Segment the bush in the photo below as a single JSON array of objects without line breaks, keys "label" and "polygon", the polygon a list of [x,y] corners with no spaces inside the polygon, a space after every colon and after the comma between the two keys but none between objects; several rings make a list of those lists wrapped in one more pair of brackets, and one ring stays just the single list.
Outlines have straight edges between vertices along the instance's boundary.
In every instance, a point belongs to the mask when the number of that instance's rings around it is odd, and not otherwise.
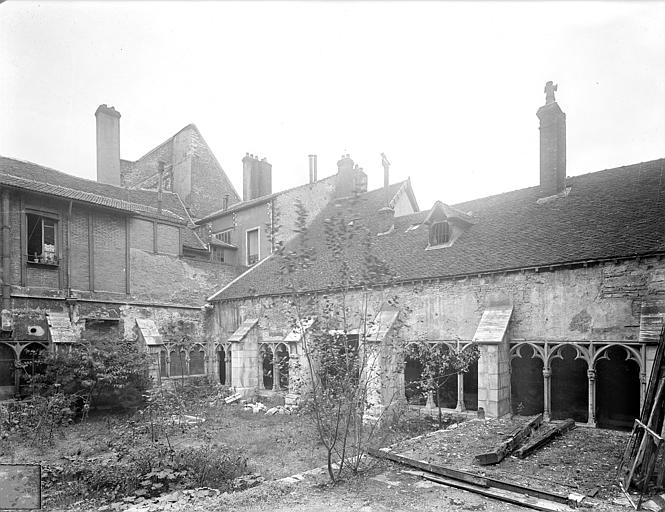
[{"label": "bush", "polygon": [[150,382],[148,374],[149,364],[147,355],[139,351],[136,342],[125,340],[97,341],[93,344],[88,341],[82,341],[64,350],[44,353],[39,359],[44,371],[31,377],[32,387],[36,393],[47,396],[57,393],[79,397],[78,412],[85,414],[90,407],[97,403],[109,403],[126,407],[139,403]]}]

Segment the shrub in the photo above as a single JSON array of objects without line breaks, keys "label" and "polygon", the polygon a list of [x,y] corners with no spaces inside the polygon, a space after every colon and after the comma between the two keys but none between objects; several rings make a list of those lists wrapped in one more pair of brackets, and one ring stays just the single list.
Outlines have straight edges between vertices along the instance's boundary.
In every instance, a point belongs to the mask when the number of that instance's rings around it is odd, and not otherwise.
[{"label": "shrub", "polygon": [[57,393],[79,397],[78,412],[85,414],[89,408],[98,402],[126,406],[134,405],[141,401],[142,394],[149,385],[148,369],[149,365],[147,355],[139,351],[135,342],[127,340],[107,340],[94,342],[82,341],[64,350],[44,353],[40,358],[44,371],[31,377],[31,384],[36,393],[47,396]]}]

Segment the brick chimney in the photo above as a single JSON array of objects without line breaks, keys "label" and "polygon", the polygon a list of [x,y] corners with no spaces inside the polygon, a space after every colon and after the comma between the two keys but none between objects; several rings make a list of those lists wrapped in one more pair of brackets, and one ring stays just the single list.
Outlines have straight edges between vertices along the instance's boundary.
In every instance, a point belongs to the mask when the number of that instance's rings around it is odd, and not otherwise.
[{"label": "brick chimney", "polygon": [[565,189],[566,169],[566,116],[557,103],[554,94],[558,87],[551,80],[545,84],[546,103],[538,109],[537,116],[540,121],[540,179],[541,197],[547,197],[558,194]]},{"label": "brick chimney", "polygon": [[122,115],[113,108],[102,103],[95,112],[96,120],[97,171],[97,182],[120,186],[121,182],[120,177],[120,152],[119,129],[119,120]]},{"label": "brick chimney", "polygon": [[362,169],[355,165],[353,161],[347,153],[337,162],[338,170],[336,180],[335,197],[345,197],[353,195],[355,193],[362,193],[367,191],[367,176]]},{"label": "brick chimney", "polygon": [[266,158],[259,160],[258,157],[248,153],[243,159],[243,201],[248,201],[272,193],[272,165],[267,162]]}]

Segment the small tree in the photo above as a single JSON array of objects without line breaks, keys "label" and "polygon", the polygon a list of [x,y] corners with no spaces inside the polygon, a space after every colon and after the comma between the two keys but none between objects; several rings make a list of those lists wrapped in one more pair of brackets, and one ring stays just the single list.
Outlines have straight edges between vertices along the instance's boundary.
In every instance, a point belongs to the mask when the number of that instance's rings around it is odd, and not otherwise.
[{"label": "small tree", "polygon": [[415,382],[415,386],[426,396],[431,393],[435,394],[438,411],[438,420],[439,428],[442,428],[442,412],[440,396],[440,390],[450,377],[467,372],[470,366],[478,360],[480,354],[477,345],[473,344],[464,348],[454,348],[442,343],[433,343],[425,341],[421,341],[407,345],[404,356],[419,363],[422,369],[420,378]]},{"label": "small tree", "polygon": [[[309,239],[306,210],[300,202],[296,202],[296,241],[287,247],[282,242],[274,240],[284,286],[290,291],[291,318],[292,328],[301,333],[305,367],[300,370],[305,373],[302,387],[306,390],[306,403],[314,419],[320,441],[326,447],[328,475],[333,483],[339,480],[346,466],[356,474],[369,440],[373,438],[380,423],[382,408],[377,406],[376,401],[386,379],[390,379],[397,371],[382,363],[380,347],[372,341],[372,337],[382,326],[375,325],[371,304],[373,290],[390,283],[393,276],[387,265],[373,253],[371,231],[356,212],[358,197],[354,197],[324,222],[325,256],[317,255]],[[317,296],[308,295],[308,272],[315,263],[334,266],[335,280],[330,283],[325,293]],[[391,299],[392,308],[396,306],[396,299]]]}]

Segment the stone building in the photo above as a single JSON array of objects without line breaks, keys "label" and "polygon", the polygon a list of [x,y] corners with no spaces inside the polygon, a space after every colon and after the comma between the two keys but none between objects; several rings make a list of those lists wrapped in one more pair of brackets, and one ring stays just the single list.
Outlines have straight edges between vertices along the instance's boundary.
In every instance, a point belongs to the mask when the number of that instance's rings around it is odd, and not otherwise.
[{"label": "stone building", "polygon": [[[106,336],[136,339],[154,354],[154,376],[207,375],[210,363],[202,320],[201,304],[220,282],[231,282],[243,269],[212,260],[210,249],[196,233],[192,215],[209,213],[221,205],[221,197],[227,196],[230,203],[239,199],[225,174],[192,124],[134,163],[119,160],[119,113],[103,104],[97,111],[98,181],[87,180],[25,161],[0,157],[1,253],[2,324],[0,331],[0,398],[13,395],[21,389],[21,371],[15,369],[14,361],[32,359],[42,349],[87,338]],[[148,183],[156,175],[158,183]]]},{"label": "stone building", "polygon": [[[605,426],[629,425],[639,413],[658,340],[665,283],[665,219],[663,203],[665,158],[571,177],[566,176],[565,115],[555,100],[553,84],[546,84],[546,103],[536,112],[540,122],[540,185],[453,205],[437,202],[428,211],[419,211],[409,196],[409,183],[390,185],[360,195],[352,222],[365,224],[372,233],[372,252],[381,256],[397,276],[391,286],[369,291],[370,317],[387,318],[386,301],[389,296],[399,295],[400,340],[404,343],[423,340],[461,349],[477,343],[481,354],[476,367],[448,383],[442,394],[442,406],[459,409],[483,408],[489,416],[501,416],[512,411],[527,414],[543,411],[547,418],[572,417],[580,423]],[[208,332],[217,352],[230,352],[230,383],[246,395],[270,388],[277,390],[292,385],[285,363],[302,357],[301,336],[291,331],[287,320],[292,294],[281,277],[279,261],[272,255],[212,295]],[[310,225],[308,236],[319,256],[314,266],[300,273],[301,293],[315,298],[333,294],[339,262],[326,253],[323,240],[324,222],[349,200],[344,193],[326,204]],[[413,361],[406,361],[394,384],[406,397],[419,369]],[[346,298],[359,309],[368,292],[358,289]],[[340,168],[350,165],[342,158]]]}]

